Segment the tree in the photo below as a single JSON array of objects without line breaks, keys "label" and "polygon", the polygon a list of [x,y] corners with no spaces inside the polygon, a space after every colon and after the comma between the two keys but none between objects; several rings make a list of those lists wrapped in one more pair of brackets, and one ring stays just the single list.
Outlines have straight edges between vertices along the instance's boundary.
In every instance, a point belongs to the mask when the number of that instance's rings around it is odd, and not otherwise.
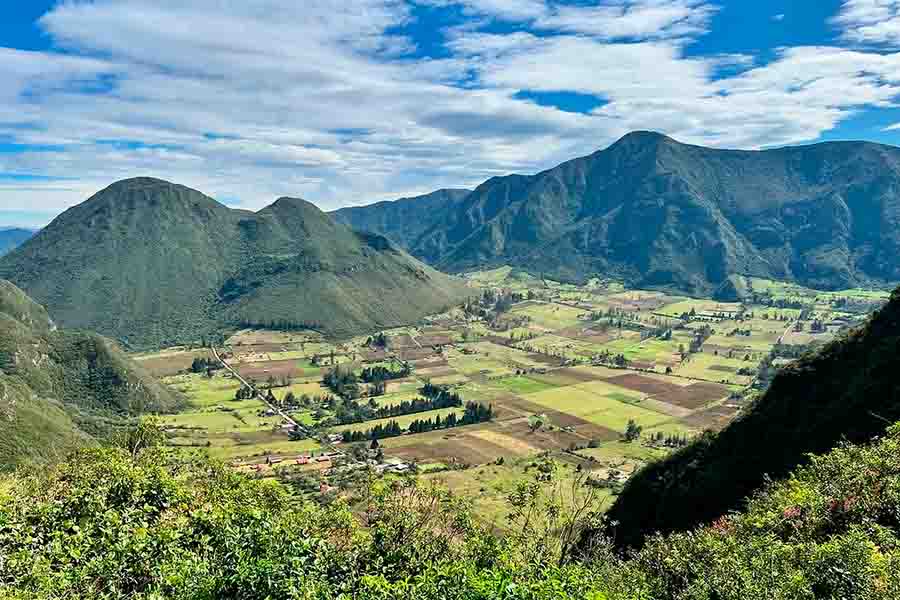
[{"label": "tree", "polygon": [[643,429],[643,427],[639,425],[632,419],[628,422],[625,433],[625,438],[627,442],[632,442],[635,440],[639,439]]},{"label": "tree", "polygon": [[370,445],[370,450],[375,450],[379,449],[380,445],[377,439],[373,439]]}]

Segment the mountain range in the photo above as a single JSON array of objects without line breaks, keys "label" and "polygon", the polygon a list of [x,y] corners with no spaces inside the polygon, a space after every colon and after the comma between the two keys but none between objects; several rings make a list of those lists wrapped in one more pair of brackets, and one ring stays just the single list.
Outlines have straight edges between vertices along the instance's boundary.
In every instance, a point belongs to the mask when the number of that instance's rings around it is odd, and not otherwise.
[{"label": "mountain range", "polygon": [[869,285],[883,286],[900,280],[900,148],[865,142],[833,142],[761,151],[719,150],[684,144],[656,132],[632,132],[607,148],[532,176],[516,175],[491,178],[471,192],[437,193],[419,199],[337,210],[334,217],[356,228],[378,230],[425,262],[450,273],[508,264],[564,280],[583,280],[595,275],[614,276],[634,286],[670,289],[698,295],[734,296],[733,274],[794,281],[810,287],[832,289]]},{"label": "mountain range", "polygon": [[10,280],[43,305],[59,325],[95,331],[121,341],[133,348],[170,345],[219,332],[223,327],[268,326],[311,328],[335,335],[358,333],[408,323],[460,301],[467,291],[463,283],[417,261],[379,234],[353,232],[304,200],[283,197],[259,212],[232,209],[193,189],[156,179],[139,178],[117,182],[56,218],[50,225],[0,260],[0,276]]},{"label": "mountain range", "polygon": [[0,426],[0,471],[25,462],[40,462],[62,458],[72,448],[106,437],[134,417],[149,412],[167,412],[178,408],[185,402],[177,393],[160,384],[124,354],[114,342],[95,334],[58,329],[45,310],[8,281],[0,280]]},{"label": "mountain range", "polygon": [[34,230],[19,228],[0,228],[0,256],[9,252],[34,235]]}]

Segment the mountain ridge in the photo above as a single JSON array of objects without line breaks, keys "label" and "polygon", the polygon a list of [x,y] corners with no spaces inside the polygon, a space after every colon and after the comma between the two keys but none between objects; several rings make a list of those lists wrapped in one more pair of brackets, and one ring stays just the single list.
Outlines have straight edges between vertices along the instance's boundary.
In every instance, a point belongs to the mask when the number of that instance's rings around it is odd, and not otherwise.
[{"label": "mountain ridge", "polygon": [[13,227],[0,227],[0,256],[2,256],[15,248],[35,234],[35,230],[25,228]]},{"label": "mountain ridge", "polygon": [[456,302],[465,295],[464,284],[418,262],[390,243],[370,234],[359,234],[338,223],[305,200],[283,197],[257,212],[232,209],[191,188],[157,179],[141,177],[116,182],[61,215],[30,240],[0,260],[0,276],[11,280],[44,305],[61,325],[97,331],[136,347],[151,347],[195,340],[224,328],[244,325],[310,327],[335,335],[405,324]]},{"label": "mountain ridge", "polygon": [[[415,256],[445,271],[458,272],[507,264],[568,280],[583,280],[597,274],[618,277],[635,286],[672,289],[699,295],[713,295],[734,274],[798,281],[810,287],[835,288],[868,285],[887,286],[900,280],[900,193],[900,148],[868,142],[829,142],[768,150],[720,150],[685,144],[658,133],[642,131],[629,133],[608,147],[532,175],[512,175],[490,178],[449,210],[419,215],[421,236],[397,240]],[[357,227],[376,221],[391,207],[375,206],[358,208],[352,223]]]}]

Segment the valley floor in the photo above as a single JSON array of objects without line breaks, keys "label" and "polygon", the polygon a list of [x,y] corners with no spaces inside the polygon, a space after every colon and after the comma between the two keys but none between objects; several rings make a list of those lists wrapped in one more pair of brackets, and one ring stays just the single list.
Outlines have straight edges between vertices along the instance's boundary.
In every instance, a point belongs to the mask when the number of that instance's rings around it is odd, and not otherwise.
[{"label": "valley floor", "polygon": [[[509,494],[549,457],[560,466],[556,482],[588,481],[606,499],[641,465],[669,453],[703,430],[722,428],[761,390],[778,367],[811,347],[825,343],[885,301],[889,294],[869,291],[820,292],[768,281],[747,281],[751,293],[742,304],[672,296],[660,292],[625,289],[614,283],[597,280],[579,287],[537,279],[507,268],[471,274],[468,281],[483,299],[413,326],[384,332],[384,346],[365,336],[337,342],[309,332],[238,331],[221,349],[230,365],[271,399],[238,398],[242,384],[226,370],[191,372],[196,359],[212,359],[208,349],[177,348],[137,357],[146,369],[191,399],[191,410],[163,417],[170,445],[209,452],[243,471],[292,482],[299,492],[318,497],[339,493],[370,473],[417,473],[422,480],[439,482],[473,501],[479,514],[502,528]],[[465,400],[493,408],[493,419],[476,424],[379,439],[377,453],[368,443],[344,444],[344,431],[362,431],[394,421],[404,430],[417,420],[462,416],[464,408],[446,408],[342,425],[322,376],[338,366],[358,375],[362,369],[381,366],[392,372],[408,364],[410,374],[387,382],[385,394],[376,396],[370,384],[361,384],[360,404],[373,408],[397,406],[418,397],[425,382],[450,388]],[[270,408],[272,401],[281,407],[289,393],[297,400],[284,408],[299,426],[295,429]],[[629,426],[638,433],[631,442],[624,438]]]}]

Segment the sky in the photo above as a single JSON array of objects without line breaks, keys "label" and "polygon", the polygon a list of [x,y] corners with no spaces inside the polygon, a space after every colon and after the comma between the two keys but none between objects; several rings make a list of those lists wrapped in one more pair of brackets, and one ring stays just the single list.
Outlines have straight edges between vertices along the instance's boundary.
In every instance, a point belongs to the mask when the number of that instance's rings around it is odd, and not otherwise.
[{"label": "sky", "polygon": [[860,139],[900,145],[900,0],[191,0],[19,0],[0,7],[0,225],[40,226],[109,184],[128,177],[154,176],[193,187],[231,206],[256,210],[285,195],[306,198],[325,210],[426,193],[442,187],[473,187],[496,174],[532,173],[608,146],[630,130],[653,129],[685,142],[718,147],[756,149],[840,139]]}]

